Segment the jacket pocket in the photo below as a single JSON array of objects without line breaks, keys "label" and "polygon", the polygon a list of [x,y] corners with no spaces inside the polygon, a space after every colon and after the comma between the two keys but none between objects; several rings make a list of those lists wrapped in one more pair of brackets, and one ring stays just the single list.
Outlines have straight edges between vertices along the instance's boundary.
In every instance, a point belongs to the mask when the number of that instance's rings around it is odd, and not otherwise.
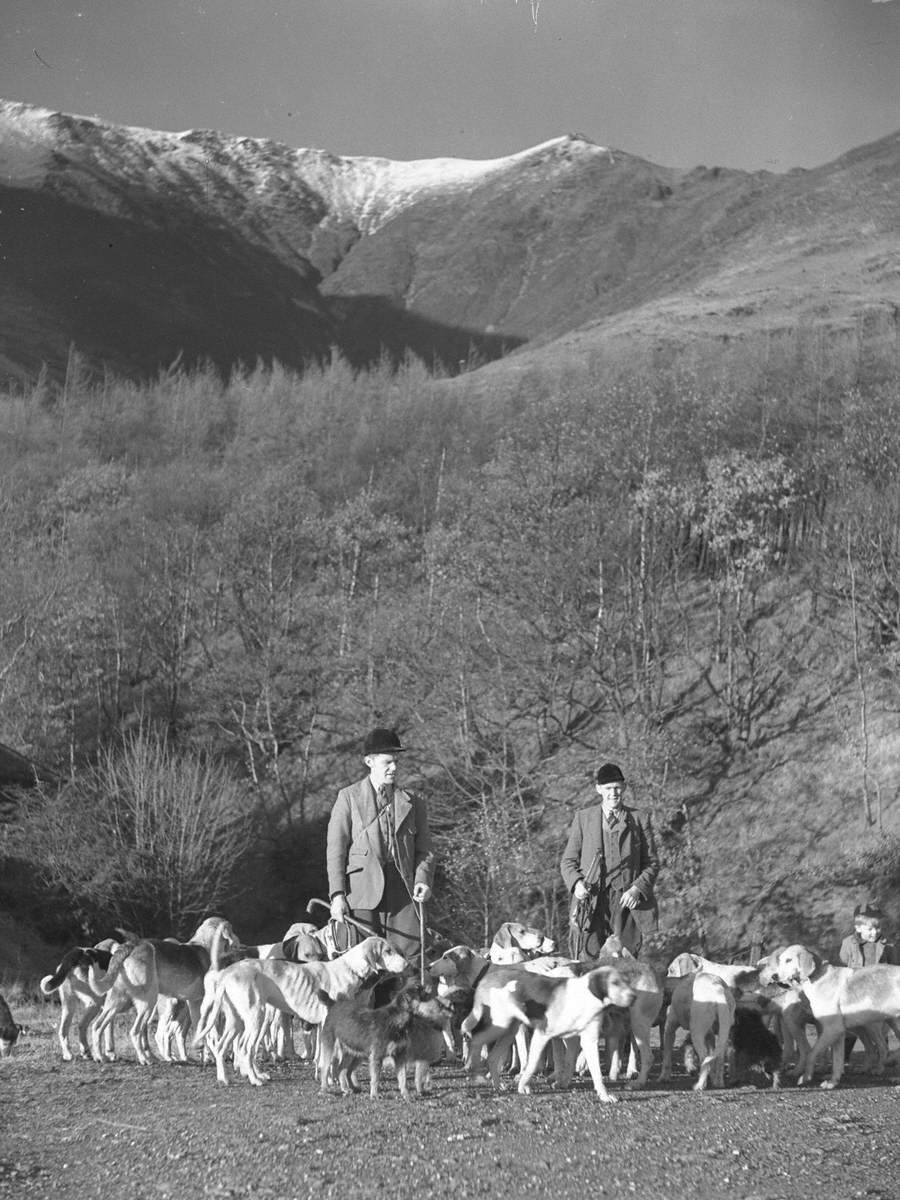
[{"label": "jacket pocket", "polygon": [[361,870],[365,869],[369,852],[368,848],[353,848],[348,852],[347,871],[348,875]]}]

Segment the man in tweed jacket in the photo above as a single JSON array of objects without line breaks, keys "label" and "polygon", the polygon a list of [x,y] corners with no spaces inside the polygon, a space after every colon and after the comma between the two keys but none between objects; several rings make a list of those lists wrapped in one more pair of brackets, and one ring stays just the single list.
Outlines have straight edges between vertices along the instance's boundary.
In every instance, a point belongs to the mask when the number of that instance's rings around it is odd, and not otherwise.
[{"label": "man in tweed jacket", "polygon": [[327,835],[327,867],[332,920],[343,921],[348,914],[391,941],[403,953],[411,958],[419,951],[419,915],[417,906],[431,897],[434,868],[434,859],[425,801],[396,786],[397,756],[403,750],[396,731],[377,727],[366,736],[363,750],[369,776],[340,791],[330,816]]},{"label": "man in tweed jacket", "polygon": [[654,893],[654,883],[660,868],[650,814],[624,805],[625,779],[619,766],[605,762],[597,772],[595,786],[600,801],[579,811],[572,823],[561,862],[561,875],[574,901],[584,905],[587,918],[583,928],[570,930],[574,953],[581,958],[596,958],[605,939],[612,934],[617,935],[628,950],[637,955],[645,935],[658,928],[658,909]]}]

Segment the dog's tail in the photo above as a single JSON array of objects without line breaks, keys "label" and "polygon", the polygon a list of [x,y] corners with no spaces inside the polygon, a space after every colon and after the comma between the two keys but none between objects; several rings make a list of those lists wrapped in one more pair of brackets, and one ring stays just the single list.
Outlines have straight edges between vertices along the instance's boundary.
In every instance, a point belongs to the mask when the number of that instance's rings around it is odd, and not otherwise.
[{"label": "dog's tail", "polygon": [[223,951],[223,944],[229,937],[224,921],[216,926],[209,948],[210,965],[204,976],[204,994],[197,1026],[192,1041],[194,1045],[199,1045],[215,1030],[222,1008],[224,997],[224,986],[221,976],[223,968],[228,965],[227,952]]},{"label": "dog's tail", "polygon": [[42,977],[39,984],[42,994],[48,996],[59,989],[71,971],[83,961],[84,948],[76,947],[66,953],[53,973]]},{"label": "dog's tail", "polygon": [[197,1026],[192,1039],[193,1045],[199,1045],[215,1030],[222,1007],[224,996],[224,986],[220,973],[211,969],[206,974],[204,980],[204,994]]},{"label": "dog's tail", "polygon": [[41,992],[48,996],[59,989],[70,973],[80,967],[89,967],[91,963],[95,963],[104,969],[108,969],[112,955],[108,952],[92,947],[84,947],[78,946],[67,952],[53,973],[42,978],[39,985]]},{"label": "dog's tail", "polygon": [[224,922],[220,922],[216,927],[210,945],[210,970],[216,973],[220,972],[227,963],[226,958],[226,953],[223,949],[223,944],[226,940],[228,932]]},{"label": "dog's tail", "polygon": [[119,947],[108,961],[105,975],[100,975],[100,969],[103,959],[91,960],[89,966],[89,977],[90,985],[96,994],[103,995],[109,992],[113,986],[124,962],[135,948],[136,942],[126,942]]}]

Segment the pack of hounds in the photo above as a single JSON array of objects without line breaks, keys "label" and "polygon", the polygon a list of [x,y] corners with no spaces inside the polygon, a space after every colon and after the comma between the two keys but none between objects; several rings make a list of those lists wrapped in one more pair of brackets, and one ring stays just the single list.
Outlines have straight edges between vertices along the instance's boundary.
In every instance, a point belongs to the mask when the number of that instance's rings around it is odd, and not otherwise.
[{"label": "pack of hounds", "polygon": [[[393,1065],[400,1096],[410,1098],[409,1071],[417,1094],[428,1091],[432,1064],[461,1057],[467,1082],[502,1089],[511,1075],[519,1094],[540,1087],[567,1089],[576,1075],[588,1072],[598,1098],[609,1103],[618,1098],[605,1084],[622,1080],[629,1090],[646,1086],[655,1062],[650,1032],[658,1026],[661,1055],[659,1082],[671,1079],[676,1038],[685,1030],[685,1070],[698,1073],[694,1090],[753,1082],[779,1089],[783,1070],[790,1070],[800,1086],[811,1084],[819,1061],[831,1051],[831,1070],[820,1086],[834,1089],[845,1071],[845,1046],[858,1037],[864,1048],[862,1070],[879,1076],[887,1070],[889,1031],[900,1037],[900,966],[838,967],[800,944],[782,948],[751,964],[718,964],[691,952],[679,954],[664,972],[630,955],[611,937],[596,961],[582,962],[561,956],[543,932],[511,921],[500,927],[489,947],[453,946],[415,967],[381,937],[365,937],[341,953],[333,925],[295,924],[278,943],[243,946],[227,919],[209,916],[188,941],[132,937],[73,948],[39,985],[43,994],[60,1000],[59,1045],[64,1061],[74,1058],[68,1041],[75,1025],[78,1055],[101,1062],[113,1060],[116,1017],[132,1013],[129,1037],[138,1063],[186,1061],[193,1049],[214,1060],[218,1082],[229,1083],[229,1068],[255,1086],[268,1082],[267,1061],[300,1056],[312,1062],[322,1091],[358,1092],[360,1068],[367,1067],[369,1095],[378,1096],[385,1062]],[[9,1054],[20,1031],[0,996],[0,1054]]]}]

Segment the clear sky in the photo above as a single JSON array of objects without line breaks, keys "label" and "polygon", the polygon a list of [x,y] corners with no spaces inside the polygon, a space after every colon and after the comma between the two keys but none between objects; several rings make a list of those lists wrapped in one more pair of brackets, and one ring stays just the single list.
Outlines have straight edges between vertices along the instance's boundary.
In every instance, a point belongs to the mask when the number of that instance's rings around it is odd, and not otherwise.
[{"label": "clear sky", "polygon": [[487,158],[510,154],[569,131],[669,166],[721,165],[777,171],[826,162],[845,151],[900,129],[900,0],[540,0],[534,21],[532,0],[104,0],[1,0],[0,96],[154,130],[207,128],[348,154],[407,159],[445,156]]}]

